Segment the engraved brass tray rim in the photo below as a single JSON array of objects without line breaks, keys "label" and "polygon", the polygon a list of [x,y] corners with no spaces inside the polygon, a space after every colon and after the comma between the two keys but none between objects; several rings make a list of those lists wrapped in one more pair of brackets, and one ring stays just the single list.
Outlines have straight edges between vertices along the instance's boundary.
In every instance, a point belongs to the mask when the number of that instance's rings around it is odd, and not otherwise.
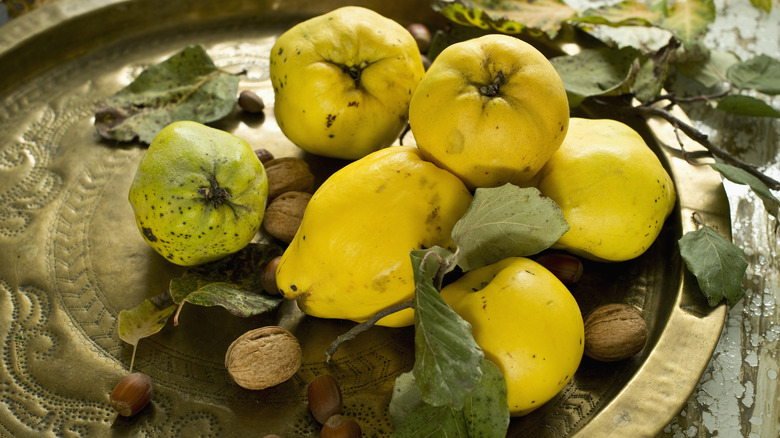
[{"label": "engraved brass tray rim", "polygon": [[[673,309],[652,351],[636,373],[614,399],[584,425],[574,436],[652,436],[658,433],[684,406],[708,363],[720,335],[728,308],[724,305],[702,312],[690,303],[699,292],[695,279],[683,269]],[[728,210],[720,179],[715,172],[704,168],[695,168],[680,157],[679,148],[675,146],[676,136],[671,127],[656,120],[648,120],[648,127],[661,146],[661,151],[678,186],[679,210],[683,233],[695,229],[697,224],[690,218],[694,211],[701,215],[729,238],[731,228]],[[91,13],[104,8],[120,11],[133,8],[138,1],[128,0],[60,0],[9,22],[0,29],[0,59],[5,60],[6,67],[0,66],[0,74],[14,70],[9,60],[32,42],[45,43],[48,30],[73,20],[88,20]],[[100,47],[103,41],[81,41],[84,52]],[[10,82],[0,86],[0,94],[8,91],[4,87],[27,78],[16,75]],[[38,65],[41,71],[54,67],[42,59]],[[681,358],[680,352],[688,349],[694,353]],[[693,150],[698,146],[686,141],[686,149]],[[120,35],[112,35],[108,38],[122,39]],[[274,9],[280,6],[275,3],[268,7]]]}]

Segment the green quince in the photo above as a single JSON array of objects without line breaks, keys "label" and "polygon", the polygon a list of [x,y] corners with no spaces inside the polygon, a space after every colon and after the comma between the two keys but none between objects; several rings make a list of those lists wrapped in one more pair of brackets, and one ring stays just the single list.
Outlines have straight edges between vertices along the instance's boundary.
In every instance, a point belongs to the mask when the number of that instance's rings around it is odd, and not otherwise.
[{"label": "green quince", "polygon": [[178,121],[170,124],[157,134],[139,163],[128,197],[134,211],[138,228],[146,242],[165,258],[178,265],[189,266],[213,261],[243,249],[255,236],[261,225],[268,194],[268,181],[264,167],[246,141],[232,134],[191,121]]}]

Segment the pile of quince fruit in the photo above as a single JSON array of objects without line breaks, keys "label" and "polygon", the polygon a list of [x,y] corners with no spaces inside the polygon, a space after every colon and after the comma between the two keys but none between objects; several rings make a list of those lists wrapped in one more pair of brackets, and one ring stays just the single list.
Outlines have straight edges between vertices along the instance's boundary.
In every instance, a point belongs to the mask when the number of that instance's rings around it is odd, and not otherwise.
[{"label": "pile of quince fruit", "polygon": [[[417,42],[405,27],[370,10],[359,7],[344,7],[294,26],[279,37],[270,54],[270,74],[275,96],[274,113],[282,133],[307,153],[350,161],[315,189],[296,235],[284,252],[276,271],[277,288],[310,316],[365,321],[385,308],[413,299],[416,286],[409,251],[439,246],[456,252],[451,235],[453,227],[469,208],[475,189],[512,185],[535,188],[558,204],[571,228],[553,246],[584,258],[606,262],[625,261],[641,255],[654,241],[675,204],[675,188],[663,165],[637,132],[618,121],[571,118],[564,84],[549,61],[531,45],[513,36],[492,34],[447,46],[425,70]],[[513,416],[527,414],[554,397],[574,375],[583,355],[583,316],[568,288],[546,268],[529,258],[513,257],[466,273],[441,289],[442,298],[473,327],[474,338],[489,360],[499,366],[507,382],[509,408]],[[131,203],[151,206],[135,213],[140,230],[148,242],[173,262],[201,263],[242,248],[259,228],[268,187],[262,167],[246,145],[240,144],[226,154],[237,158],[215,166],[214,172],[228,171],[251,196],[226,198],[215,180],[203,184],[216,212],[220,203],[231,203],[230,208],[205,219],[179,211],[166,211],[167,196],[179,196],[174,187],[160,190],[158,201],[141,200],[146,194],[131,191]],[[211,254],[193,256],[191,246],[175,247],[170,241],[182,241],[155,231],[155,222],[170,214],[187,221],[208,220],[213,236],[186,235],[186,231],[171,231],[191,241],[212,241]],[[414,323],[412,308],[383,317],[378,324],[397,328]],[[228,220],[248,221],[250,232],[241,235],[222,232]],[[416,146],[393,145],[408,123]],[[150,155],[171,135],[188,136],[164,130],[150,147]],[[176,157],[158,165],[173,167]],[[253,163],[241,172],[240,161]]]}]

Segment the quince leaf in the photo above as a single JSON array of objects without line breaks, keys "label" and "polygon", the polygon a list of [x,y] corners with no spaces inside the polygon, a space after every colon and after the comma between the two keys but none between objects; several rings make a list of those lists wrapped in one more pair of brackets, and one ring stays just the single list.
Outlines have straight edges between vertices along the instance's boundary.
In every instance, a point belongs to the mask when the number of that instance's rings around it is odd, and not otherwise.
[{"label": "quince leaf", "polygon": [[754,193],[760,198],[767,212],[777,219],[780,208],[780,200],[774,196],[767,185],[759,179],[742,169],[723,163],[713,163],[709,165],[722,174],[726,178],[734,183],[749,186]]},{"label": "quince leaf", "polygon": [[507,257],[532,255],[550,247],[554,243],[568,230],[569,226],[561,210],[553,200],[544,196],[535,188],[522,188],[509,184],[495,188],[478,188],[468,210],[453,228],[452,237],[458,248],[458,265],[466,271],[497,262]]},{"label": "quince leaf", "polygon": [[649,26],[661,18],[661,12],[650,8],[646,3],[636,1],[626,0],[615,4],[603,5],[597,8],[590,8],[585,10],[577,17],[571,21],[575,23],[582,23],[597,24],[615,26]]},{"label": "quince leaf", "polygon": [[450,20],[458,24],[477,27],[483,29],[489,29],[508,34],[517,34],[525,31],[532,35],[538,36],[544,34],[553,39],[559,32],[566,20],[576,16],[576,11],[561,0],[510,0],[498,2],[487,0],[434,0],[433,8]]},{"label": "quince leaf", "polygon": [[661,0],[654,6],[662,12],[662,18],[655,23],[660,27],[671,31],[686,45],[694,45],[699,38],[705,33],[709,25],[715,20],[716,12],[713,0]]},{"label": "quince leaf", "polygon": [[282,298],[263,293],[261,277],[263,265],[282,253],[281,247],[273,244],[264,244],[250,243],[247,247],[234,254],[219,260],[190,268],[180,277],[170,279],[170,293],[173,301],[181,307],[186,302],[203,306],[221,306],[238,317],[249,317],[276,309],[283,302]]},{"label": "quince leaf", "polygon": [[396,380],[389,409],[394,428],[393,437],[404,437],[434,436],[451,437],[506,436],[510,418],[507,400],[507,388],[505,380],[498,367],[484,358],[481,364],[483,376],[478,387],[473,390],[466,399],[463,409],[457,410],[449,406],[436,407],[423,402],[420,389],[416,386],[413,372],[401,374]]},{"label": "quince leaf", "polygon": [[742,282],[748,263],[744,255],[743,250],[722,236],[714,229],[708,226],[704,226],[698,230],[686,233],[678,242],[681,255],[688,269],[695,277],[710,306],[716,306],[725,298],[731,307],[738,302],[744,294],[742,287]]},{"label": "quince leaf", "polygon": [[771,95],[780,94],[780,60],[761,54],[747,61],[735,63],[727,70],[726,75],[730,82],[736,87],[742,89],[754,89],[760,92]]},{"label": "quince leaf", "polygon": [[758,9],[762,10],[768,13],[771,12],[772,4],[772,0],[750,0],[751,4]]},{"label": "quince leaf", "polygon": [[779,111],[762,100],[751,96],[741,95],[728,95],[718,100],[717,109],[726,112],[739,115],[761,117],[765,117],[780,118],[780,111]]},{"label": "quince leaf", "polygon": [[136,347],[141,338],[152,336],[159,332],[165,325],[168,319],[176,309],[176,305],[171,305],[161,309],[156,306],[151,300],[145,299],[143,302],[134,308],[120,311],[118,318],[118,333],[121,340]]},{"label": "quince leaf", "polygon": [[482,376],[480,364],[485,355],[474,340],[471,329],[471,325],[451,309],[441,297],[438,290],[433,284],[442,269],[443,261],[437,252],[422,250],[410,252],[415,280],[415,362],[412,372],[425,402],[434,406],[450,406],[456,409],[462,408],[468,395],[478,384]]},{"label": "quince leaf", "polygon": [[605,48],[591,49],[585,49],[574,55],[559,56],[549,59],[563,81],[571,108],[577,107],[585,98],[597,96],[613,96],[630,93],[640,69],[639,53],[636,49],[629,47],[618,49]]},{"label": "quince leaf", "polygon": [[221,119],[232,111],[235,106],[239,79],[236,75],[230,74],[217,68],[203,47],[196,45],[184,49],[165,60],[146,69],[131,83],[109,98],[98,104],[95,115],[95,126],[97,131],[103,138],[125,142],[132,141],[136,138],[147,145],[161,129],[174,121],[187,120],[206,123]]}]

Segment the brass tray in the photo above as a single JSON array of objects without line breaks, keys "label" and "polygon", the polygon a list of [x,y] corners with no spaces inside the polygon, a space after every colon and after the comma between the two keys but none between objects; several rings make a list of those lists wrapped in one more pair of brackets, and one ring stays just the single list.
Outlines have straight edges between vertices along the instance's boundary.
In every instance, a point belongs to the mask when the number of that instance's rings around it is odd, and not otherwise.
[{"label": "brass tray", "polygon": [[[0,434],[10,436],[261,436],[272,432],[284,437],[317,436],[319,428],[306,409],[305,386],[316,375],[328,371],[340,381],[345,398],[345,413],[359,420],[366,436],[387,436],[392,429],[386,410],[395,378],[413,365],[412,329],[375,328],[342,346],[328,367],[321,360],[326,346],[353,323],[305,318],[296,330],[304,349],[304,364],[296,376],[286,383],[263,391],[246,391],[233,384],[222,365],[228,344],[246,330],[274,322],[272,315],[241,319],[219,308],[185,307],[177,327],[170,325],[140,343],[134,367],[155,379],[154,401],[135,418],[117,417],[107,401],[113,385],[127,373],[132,348],[117,337],[117,313],[165,290],[169,279],[182,271],[155,254],[138,235],[126,194],[144,147],[138,144],[120,145],[101,140],[92,126],[95,104],[130,82],[141,70],[190,44],[202,44],[221,68],[247,71],[239,87],[256,91],[267,102],[265,117],[248,118],[238,111],[216,125],[280,156],[299,154],[299,150],[282,135],[272,115],[273,95],[268,77],[268,54],[275,37],[295,22],[348,3],[336,1],[246,1],[60,0],[0,27],[0,329],[4,342],[0,374]],[[729,210],[719,177],[707,167],[692,166],[681,159],[674,132],[664,123],[632,121],[670,169],[679,191],[679,205],[654,246],[639,259],[615,265],[586,263],[586,277],[572,289],[584,312],[603,302],[626,302],[641,308],[649,324],[650,338],[644,351],[631,360],[605,365],[585,359],[572,382],[553,400],[529,416],[511,420],[509,436],[558,437],[653,436],[659,432],[685,404],[708,362],[723,326],[725,307],[709,308],[683,265],[676,248],[677,238],[694,227],[692,212],[730,236]],[[437,22],[438,18],[425,4],[410,0],[376,1],[362,3],[402,23]],[[344,162],[307,157],[321,180]]]}]

